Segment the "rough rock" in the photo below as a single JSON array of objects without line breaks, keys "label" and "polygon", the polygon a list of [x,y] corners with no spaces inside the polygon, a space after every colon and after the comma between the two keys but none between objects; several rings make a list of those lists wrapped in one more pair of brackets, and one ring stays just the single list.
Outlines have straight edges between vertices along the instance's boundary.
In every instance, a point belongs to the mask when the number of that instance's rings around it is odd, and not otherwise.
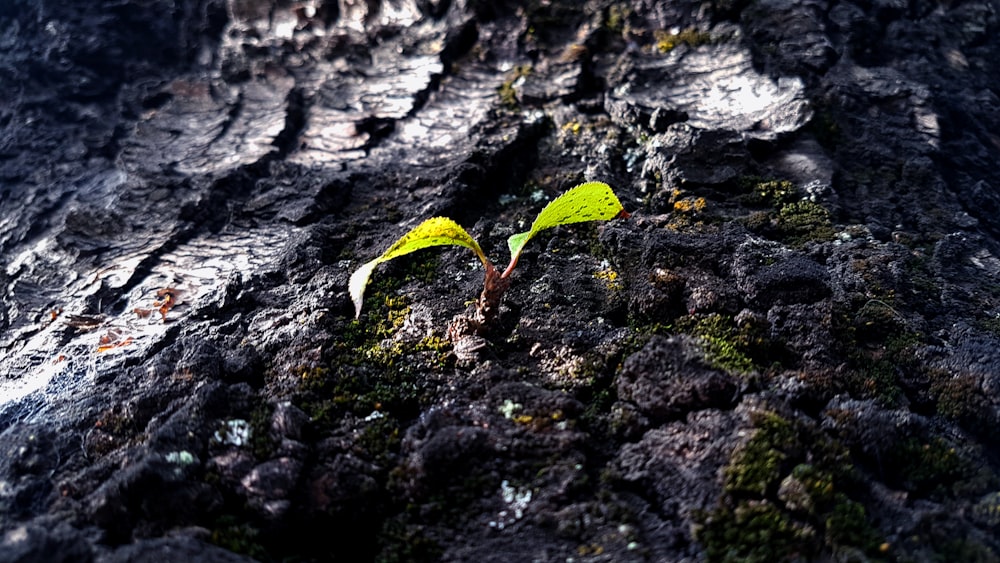
[{"label": "rough rock", "polygon": [[[998,8],[995,2],[695,1],[133,0],[63,3],[11,0],[0,9],[0,235],[0,561],[365,561],[996,560],[1000,394],[1000,257]],[[494,326],[478,337],[449,342],[447,327],[482,290],[483,270],[463,247],[420,251],[378,267],[358,321],[346,290],[351,273],[421,221],[437,214],[456,219],[496,261],[548,200],[585,179],[611,184],[631,218],[546,230],[524,250]]]}]

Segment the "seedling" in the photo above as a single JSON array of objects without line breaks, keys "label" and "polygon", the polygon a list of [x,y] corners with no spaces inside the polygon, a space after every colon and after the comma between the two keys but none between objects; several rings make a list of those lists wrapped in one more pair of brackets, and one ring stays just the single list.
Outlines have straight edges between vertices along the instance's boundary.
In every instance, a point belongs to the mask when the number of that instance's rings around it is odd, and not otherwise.
[{"label": "seedling", "polygon": [[596,220],[609,220],[619,216],[630,217],[608,184],[600,182],[588,182],[572,188],[546,205],[535,219],[529,231],[512,235],[507,242],[512,257],[508,265],[501,273],[492,263],[475,240],[459,225],[449,218],[435,217],[428,219],[401,237],[381,255],[363,265],[351,275],[349,286],[349,292],[356,308],[356,318],[360,316],[365,288],[375,267],[384,262],[424,248],[445,245],[458,245],[471,249],[483,264],[485,268],[484,288],[477,302],[475,325],[488,326],[497,315],[501,298],[510,285],[510,277],[527,242],[542,230],[561,225]]}]

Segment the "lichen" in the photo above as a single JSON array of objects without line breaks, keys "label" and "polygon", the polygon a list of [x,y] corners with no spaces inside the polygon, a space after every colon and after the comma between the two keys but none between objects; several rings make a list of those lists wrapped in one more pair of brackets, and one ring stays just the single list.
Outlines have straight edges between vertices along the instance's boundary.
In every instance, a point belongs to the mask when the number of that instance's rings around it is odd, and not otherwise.
[{"label": "lichen", "polygon": [[706,206],[706,201],[704,197],[686,197],[673,202],[673,210],[678,213],[689,214],[702,212]]},{"label": "lichen", "polygon": [[593,273],[593,277],[603,282],[606,289],[611,292],[618,292],[623,289],[623,285],[620,279],[620,275],[609,263],[603,263],[601,269]]},{"label": "lichen", "polygon": [[604,26],[613,33],[619,34],[625,31],[628,19],[632,13],[631,7],[626,4],[614,4],[608,8]]},{"label": "lichen", "polygon": [[533,68],[529,65],[518,65],[508,74],[504,81],[497,89],[498,94],[501,102],[505,107],[512,110],[516,110],[520,104],[517,95],[517,89],[523,82],[526,77],[531,74]]},{"label": "lichen", "polygon": [[689,28],[679,31],[672,31],[658,30],[654,31],[654,39],[656,42],[656,49],[661,53],[668,53],[680,45],[684,44],[690,47],[696,47],[710,42],[712,38],[709,33],[700,31],[694,28]]}]

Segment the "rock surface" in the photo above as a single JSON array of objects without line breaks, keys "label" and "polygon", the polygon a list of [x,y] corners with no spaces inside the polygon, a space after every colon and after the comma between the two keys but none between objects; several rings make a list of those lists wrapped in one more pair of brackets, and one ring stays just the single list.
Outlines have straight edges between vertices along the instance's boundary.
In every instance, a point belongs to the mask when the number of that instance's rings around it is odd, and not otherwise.
[{"label": "rock surface", "polygon": [[[0,297],[0,561],[560,561],[999,560],[1000,248],[999,29],[997,2],[664,2],[131,0],[67,3],[12,0],[0,11]],[[378,268],[358,322],[345,289],[350,273],[424,218],[445,214],[466,227],[494,259],[547,201],[585,179],[611,183],[632,218],[557,228],[528,245],[491,333],[449,341],[447,327],[481,289],[482,269],[463,249],[421,251]]]}]

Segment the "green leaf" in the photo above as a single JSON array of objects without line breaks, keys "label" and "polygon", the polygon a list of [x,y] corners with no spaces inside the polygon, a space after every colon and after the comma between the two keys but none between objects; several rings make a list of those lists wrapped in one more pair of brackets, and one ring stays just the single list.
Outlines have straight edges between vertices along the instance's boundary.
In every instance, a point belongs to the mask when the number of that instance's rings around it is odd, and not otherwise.
[{"label": "green leaf", "polygon": [[447,245],[455,245],[470,248],[485,265],[490,263],[478,244],[463,228],[452,220],[444,217],[434,217],[425,221],[405,234],[381,255],[358,268],[352,275],[349,282],[349,293],[356,309],[356,318],[360,316],[363,300],[363,294],[372,273],[378,264],[428,247]]},{"label": "green leaf", "polygon": [[508,238],[508,245],[512,254],[511,265],[515,264],[526,243],[540,231],[560,225],[597,220],[610,220],[622,213],[624,208],[608,184],[600,182],[588,182],[572,188],[552,201],[539,213],[528,232],[515,234]]}]

